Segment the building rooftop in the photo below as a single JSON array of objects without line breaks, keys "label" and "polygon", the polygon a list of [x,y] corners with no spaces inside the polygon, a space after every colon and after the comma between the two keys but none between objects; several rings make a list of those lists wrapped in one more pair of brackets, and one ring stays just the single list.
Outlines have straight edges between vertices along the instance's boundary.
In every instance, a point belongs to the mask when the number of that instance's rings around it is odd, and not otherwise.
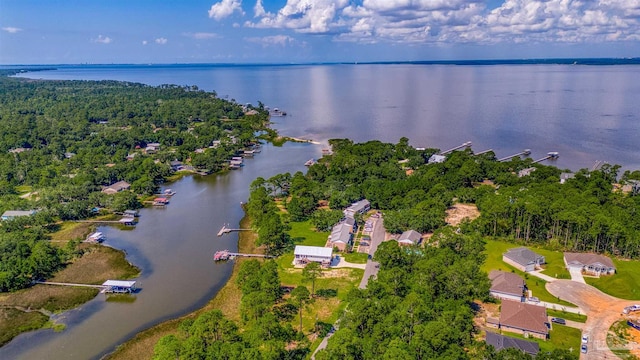
[{"label": "building rooftop", "polygon": [[500,322],[501,326],[506,326],[542,334],[548,334],[547,319],[546,309],[544,307],[520,302],[507,300],[503,300],[501,307]]},{"label": "building rooftop", "polygon": [[563,254],[567,263],[568,264],[572,263],[579,264],[585,266],[599,263],[608,267],[615,268],[615,266],[610,258],[603,255],[592,253],[571,253],[567,252]]},{"label": "building rooftop", "polygon": [[511,295],[522,296],[524,291],[525,281],[518,275],[513,273],[495,270],[494,270],[489,273],[489,278],[492,283],[490,290]]},{"label": "building rooftop", "polygon": [[529,264],[536,263],[536,260],[542,257],[542,256],[524,247],[520,247],[518,248],[513,248],[508,250],[504,255],[504,256],[521,265],[525,266]]},{"label": "building rooftop", "polygon": [[399,238],[398,237],[398,242],[410,242],[414,244],[416,244],[421,240],[422,236],[422,234],[414,230],[408,230],[404,232],[403,232]]},{"label": "building rooftop", "polygon": [[530,355],[535,356],[539,351],[539,347],[538,343],[521,339],[518,339],[502,335],[488,331],[486,334],[486,343],[493,346],[497,351],[508,348],[515,348],[520,350]]},{"label": "building rooftop", "polygon": [[300,255],[305,256],[332,257],[332,248],[312,246],[297,245],[294,250],[294,256]]}]

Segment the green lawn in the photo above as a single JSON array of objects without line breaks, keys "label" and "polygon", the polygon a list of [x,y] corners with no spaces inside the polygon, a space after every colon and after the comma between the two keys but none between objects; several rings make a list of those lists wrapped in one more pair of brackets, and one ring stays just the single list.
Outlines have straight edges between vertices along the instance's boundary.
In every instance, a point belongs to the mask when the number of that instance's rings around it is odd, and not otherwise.
[{"label": "green lawn", "polygon": [[302,222],[290,222],[291,229],[289,233],[293,239],[296,245],[319,246],[323,247],[326,243],[327,239],[330,234],[329,232],[319,232],[315,231],[315,227],[311,223],[310,221],[306,221]]},{"label": "green lawn", "polygon": [[608,294],[619,298],[631,300],[640,300],[640,261],[634,260],[623,260],[613,259],[614,264],[616,267],[617,271],[615,275],[602,276],[598,278],[585,277],[586,282],[591,285]]},{"label": "green lawn", "polygon": [[582,323],[585,323],[587,319],[587,315],[581,315],[563,311],[559,310],[555,310],[547,309],[547,313],[549,316],[561,318]]},{"label": "green lawn", "polygon": [[506,332],[502,332],[501,335],[532,341],[538,343],[541,351],[546,352],[550,352],[556,349],[564,349],[571,350],[575,353],[579,352],[581,340],[581,330],[563,325],[553,324],[552,329],[549,334],[549,339],[545,340],[529,337],[531,338],[526,338],[522,335]]},{"label": "green lawn", "polygon": [[360,264],[364,264],[367,262],[368,258],[368,254],[366,253],[360,253],[355,252],[351,253],[345,253],[341,254],[347,262],[351,263]]},{"label": "green lawn", "polygon": [[[485,253],[487,257],[484,263],[480,268],[487,273],[493,270],[500,270],[509,272],[513,272],[524,278],[528,289],[532,291],[533,295],[543,301],[556,303],[567,306],[575,306],[575,305],[555,297],[546,290],[546,281],[518,270],[502,261],[502,256],[508,249],[519,246],[515,244],[493,240],[486,240]],[[539,253],[544,256],[548,262],[557,262],[557,255],[553,253],[558,253],[561,261],[563,254],[546,250],[541,251],[537,248],[533,248],[532,250]],[[552,258],[547,257],[547,252]]]}]

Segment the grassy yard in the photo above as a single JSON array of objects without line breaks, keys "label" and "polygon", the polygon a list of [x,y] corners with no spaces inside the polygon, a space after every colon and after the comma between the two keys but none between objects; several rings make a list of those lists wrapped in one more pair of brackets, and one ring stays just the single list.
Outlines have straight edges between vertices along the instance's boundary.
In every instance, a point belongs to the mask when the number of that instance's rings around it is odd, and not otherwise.
[{"label": "grassy yard", "polygon": [[304,222],[290,222],[291,229],[289,233],[293,239],[296,245],[319,246],[323,247],[326,243],[327,239],[330,234],[329,232],[316,232],[314,227],[309,220]]},{"label": "grassy yard", "polygon": [[368,258],[368,254],[366,253],[361,253],[354,252],[350,253],[347,253],[341,254],[347,262],[351,263],[360,264],[364,264],[367,262]]},{"label": "grassy yard", "polygon": [[563,325],[553,324],[553,329],[550,331],[548,340],[544,340],[531,337],[526,339],[523,335],[506,332],[500,333],[505,336],[522,339],[538,343],[541,351],[544,352],[550,352],[556,349],[565,349],[573,351],[575,353],[579,353],[581,338],[581,330]]},{"label": "grassy yard", "polygon": [[585,323],[587,319],[587,315],[581,315],[573,313],[563,311],[559,310],[555,310],[547,309],[547,314],[550,316],[578,322],[583,323]]},{"label": "grassy yard", "polygon": [[591,285],[608,294],[619,298],[631,300],[640,300],[640,261],[634,260],[623,260],[613,259],[614,264],[617,270],[616,275],[604,276],[597,278],[585,277],[586,282]]},{"label": "grassy yard", "polygon": [[[513,272],[524,278],[528,289],[532,291],[533,295],[543,301],[556,303],[567,306],[575,306],[575,305],[555,297],[546,290],[546,281],[518,270],[506,263],[502,261],[502,254],[511,248],[519,246],[515,244],[487,239],[485,247],[485,253],[487,257],[481,269],[488,273],[492,270],[500,270],[509,272]],[[546,260],[550,262],[558,262],[554,258],[555,254],[551,254],[551,260],[546,253],[555,253],[544,249]],[[542,251],[537,248],[532,248],[533,251],[538,252],[542,255]],[[561,258],[562,253],[559,253]]]}]

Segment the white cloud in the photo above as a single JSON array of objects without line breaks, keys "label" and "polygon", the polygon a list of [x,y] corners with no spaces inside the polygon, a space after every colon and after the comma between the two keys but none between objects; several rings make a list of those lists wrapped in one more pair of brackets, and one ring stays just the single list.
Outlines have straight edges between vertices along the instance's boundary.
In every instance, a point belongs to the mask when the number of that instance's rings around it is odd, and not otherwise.
[{"label": "white cloud", "polygon": [[219,35],[215,33],[201,32],[198,32],[194,33],[184,33],[181,35],[188,37],[199,40],[205,40],[217,38],[221,37]]},{"label": "white cloud", "polygon": [[2,27],[2,30],[12,34],[17,33],[23,30],[21,28],[13,27]]},{"label": "white cloud", "polygon": [[260,44],[264,47],[273,46],[279,46],[284,47],[289,45],[293,45],[296,41],[295,39],[289,36],[283,35],[273,35],[275,36],[257,37],[251,37],[245,38],[246,41],[254,43]]},{"label": "white cloud", "polygon": [[155,43],[161,45],[165,45],[168,41],[168,39],[164,38],[165,37],[155,38]]},{"label": "white cloud", "polygon": [[240,0],[223,0],[219,2],[214,4],[213,4],[208,12],[209,18],[212,18],[218,21],[231,15],[236,11],[243,15],[245,14],[242,9]]},{"label": "white cloud", "polygon": [[98,35],[98,37],[91,40],[93,41],[91,42],[105,44],[109,44],[113,41],[110,37],[101,35]]},{"label": "white cloud", "polygon": [[148,41],[147,40],[143,40],[142,43],[142,45],[147,45],[148,43]]},{"label": "white cloud", "polygon": [[275,14],[265,11],[262,0],[257,0],[254,8],[255,20],[245,22],[245,27],[262,28],[289,29],[299,32],[332,34],[336,40],[361,42],[436,43],[453,42],[468,43],[573,42],[614,41],[637,41],[640,36],[640,0],[506,0],[493,9],[487,8],[487,2],[482,0],[364,0],[360,1],[340,0],[288,0]]}]

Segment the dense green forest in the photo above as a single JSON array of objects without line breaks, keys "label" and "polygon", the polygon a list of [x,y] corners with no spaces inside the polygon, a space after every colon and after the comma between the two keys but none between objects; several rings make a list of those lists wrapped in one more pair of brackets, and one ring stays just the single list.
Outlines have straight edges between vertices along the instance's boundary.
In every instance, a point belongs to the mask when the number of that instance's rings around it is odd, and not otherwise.
[{"label": "dense green forest", "polygon": [[[48,277],[74,255],[73,245],[66,248],[53,247],[47,242],[49,233],[57,229],[61,221],[84,219],[96,215],[96,211],[119,212],[141,206],[140,196],[157,192],[158,186],[174,173],[170,161],[179,161],[197,170],[212,172],[224,169],[228,159],[246,146],[256,141],[256,133],[268,132],[268,113],[260,107],[245,116],[248,108],[217,97],[215,92],[203,91],[194,86],[163,85],[155,87],[135,83],[111,81],[45,81],[8,77],[17,71],[4,70],[0,77],[0,213],[10,210],[37,210],[36,214],[3,221],[0,227],[0,291],[9,291],[27,286],[32,280]],[[120,181],[131,183],[131,190],[109,195],[101,192],[102,187]],[[145,152],[147,144],[159,143],[161,148]]]},{"label": "dense green forest", "polygon": [[[282,174],[269,179],[257,179],[251,195],[261,199],[260,209],[268,209],[268,197],[276,197],[286,190],[287,199],[285,204],[290,220],[295,221],[310,219],[322,227],[327,217],[335,218],[335,212],[328,212],[320,206],[326,201],[332,210],[342,210],[353,202],[365,198],[371,202],[371,206],[384,212],[386,229],[393,234],[410,229],[425,233],[445,226],[445,212],[454,202],[475,203],[482,214],[471,226],[481,235],[509,238],[520,242],[574,251],[596,251],[631,258],[640,257],[640,223],[633,220],[640,211],[640,196],[616,190],[613,184],[640,178],[640,171],[626,171],[623,175],[618,174],[619,166],[606,164],[594,171],[583,169],[575,173],[575,177],[560,185],[561,169],[518,158],[505,162],[497,162],[493,153],[476,155],[470,150],[452,152],[443,163],[428,164],[427,160],[437,149],[417,150],[408,145],[408,139],[403,138],[396,145],[374,141],[358,144],[346,139],[329,140],[334,154],[322,158],[305,173]],[[518,177],[518,171],[532,167],[536,169],[527,176]],[[254,217],[261,213],[250,209],[249,214]],[[269,244],[277,240],[262,239]]]}]

